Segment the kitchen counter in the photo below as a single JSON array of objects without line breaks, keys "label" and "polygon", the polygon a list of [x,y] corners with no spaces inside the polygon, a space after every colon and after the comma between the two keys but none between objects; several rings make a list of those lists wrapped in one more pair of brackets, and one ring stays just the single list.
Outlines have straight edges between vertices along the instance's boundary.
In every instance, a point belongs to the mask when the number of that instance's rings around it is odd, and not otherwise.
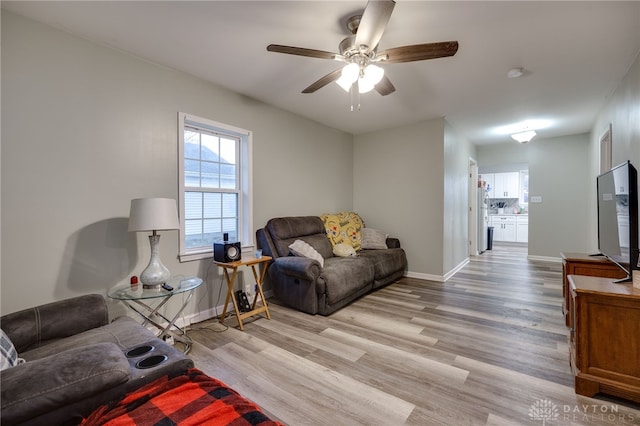
[{"label": "kitchen counter", "polygon": [[506,213],[504,214],[490,214],[487,218],[488,224],[492,227],[494,232],[493,237],[495,241],[515,242],[524,243],[528,243],[528,228],[529,220],[527,214]]}]

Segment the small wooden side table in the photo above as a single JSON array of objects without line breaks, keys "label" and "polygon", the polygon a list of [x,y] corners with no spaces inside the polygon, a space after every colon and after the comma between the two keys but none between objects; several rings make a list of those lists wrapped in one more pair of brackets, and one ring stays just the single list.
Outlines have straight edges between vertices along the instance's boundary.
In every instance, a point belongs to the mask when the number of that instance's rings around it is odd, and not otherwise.
[{"label": "small wooden side table", "polygon": [[569,307],[571,296],[571,292],[568,279],[568,275],[575,275],[590,276],[608,278],[625,278],[626,274],[621,268],[603,256],[596,256],[580,253],[562,252],[563,280],[563,313],[565,316],[565,323],[567,327],[573,328],[572,319],[573,314]]},{"label": "small wooden side table", "polygon": [[[223,323],[226,316],[229,299],[231,299],[237,317],[240,330],[243,330],[243,319],[265,312],[267,318],[271,319],[266,300],[263,293],[262,284],[267,268],[267,264],[272,258],[269,256],[261,256],[263,257],[226,263],[222,262],[213,262],[218,266],[223,268],[224,275],[228,288],[223,311],[219,323]],[[233,289],[235,281],[237,277],[238,269],[242,266],[250,266],[256,283],[257,291],[253,299],[251,311],[246,312],[241,312],[233,294]],[[256,307],[258,296],[259,296],[263,306]],[[260,264],[265,264],[260,272],[259,270]],[[228,271],[232,271],[231,276]]]}]

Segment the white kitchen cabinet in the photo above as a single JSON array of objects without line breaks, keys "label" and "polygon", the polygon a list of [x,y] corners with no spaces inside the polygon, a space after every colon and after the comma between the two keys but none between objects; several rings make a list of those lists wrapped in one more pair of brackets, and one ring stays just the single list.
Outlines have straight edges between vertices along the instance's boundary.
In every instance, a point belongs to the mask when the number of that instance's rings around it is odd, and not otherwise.
[{"label": "white kitchen cabinet", "polygon": [[494,173],[494,187],[493,196],[490,195],[490,198],[519,198],[520,194],[519,181],[519,172],[511,172],[507,173]]},{"label": "white kitchen cabinet", "polygon": [[516,241],[526,243],[528,242],[528,216],[516,216]]},{"label": "white kitchen cabinet", "polygon": [[493,215],[491,218],[491,225],[494,229],[494,241],[515,242],[516,240],[516,220],[515,216],[504,215]]},{"label": "white kitchen cabinet", "polygon": [[630,223],[628,215],[618,215],[618,234],[620,239],[619,243],[620,247],[624,247],[629,248],[630,246]]}]

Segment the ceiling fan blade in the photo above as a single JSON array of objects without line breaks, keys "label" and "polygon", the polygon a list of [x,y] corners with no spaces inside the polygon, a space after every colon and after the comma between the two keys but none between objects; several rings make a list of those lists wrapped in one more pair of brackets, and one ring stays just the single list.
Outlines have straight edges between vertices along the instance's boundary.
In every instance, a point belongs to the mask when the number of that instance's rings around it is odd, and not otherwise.
[{"label": "ceiling fan blade", "polygon": [[377,53],[377,58],[386,55],[388,59],[381,61],[384,63],[399,63],[417,61],[453,56],[458,50],[458,41],[449,41],[445,42],[429,43],[393,48]]},{"label": "ceiling fan blade", "polygon": [[312,93],[323,87],[336,80],[341,76],[342,68],[340,68],[326,75],[310,85],[301,92],[303,93]]},{"label": "ceiling fan blade", "polygon": [[325,51],[296,47],[281,45],[273,44],[267,45],[267,50],[273,52],[282,53],[301,56],[311,57],[325,59],[335,59],[337,54],[335,53]]},{"label": "ceiling fan blade", "polygon": [[355,45],[358,50],[362,50],[362,46],[366,46],[363,51],[367,53],[376,48],[385,30],[387,24],[391,16],[395,4],[395,0],[370,0],[365,8],[356,33]]},{"label": "ceiling fan blade", "polygon": [[385,96],[392,93],[396,90],[395,88],[387,76],[385,75],[380,82],[377,83],[374,87],[375,89],[380,95]]}]

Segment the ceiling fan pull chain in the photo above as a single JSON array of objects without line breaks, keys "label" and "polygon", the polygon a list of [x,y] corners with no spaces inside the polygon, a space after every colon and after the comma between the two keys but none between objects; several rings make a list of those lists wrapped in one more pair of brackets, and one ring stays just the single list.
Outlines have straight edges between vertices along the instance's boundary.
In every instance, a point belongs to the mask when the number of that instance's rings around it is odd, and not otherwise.
[{"label": "ceiling fan pull chain", "polygon": [[354,91],[355,83],[353,83],[350,88],[349,92],[350,96],[350,111],[353,112],[354,110],[354,101],[356,89]]},{"label": "ceiling fan pull chain", "polygon": [[360,93],[357,86],[357,82],[352,84],[350,90],[349,89],[350,101],[350,111],[353,112],[357,109],[359,111],[361,110],[360,95]]}]

